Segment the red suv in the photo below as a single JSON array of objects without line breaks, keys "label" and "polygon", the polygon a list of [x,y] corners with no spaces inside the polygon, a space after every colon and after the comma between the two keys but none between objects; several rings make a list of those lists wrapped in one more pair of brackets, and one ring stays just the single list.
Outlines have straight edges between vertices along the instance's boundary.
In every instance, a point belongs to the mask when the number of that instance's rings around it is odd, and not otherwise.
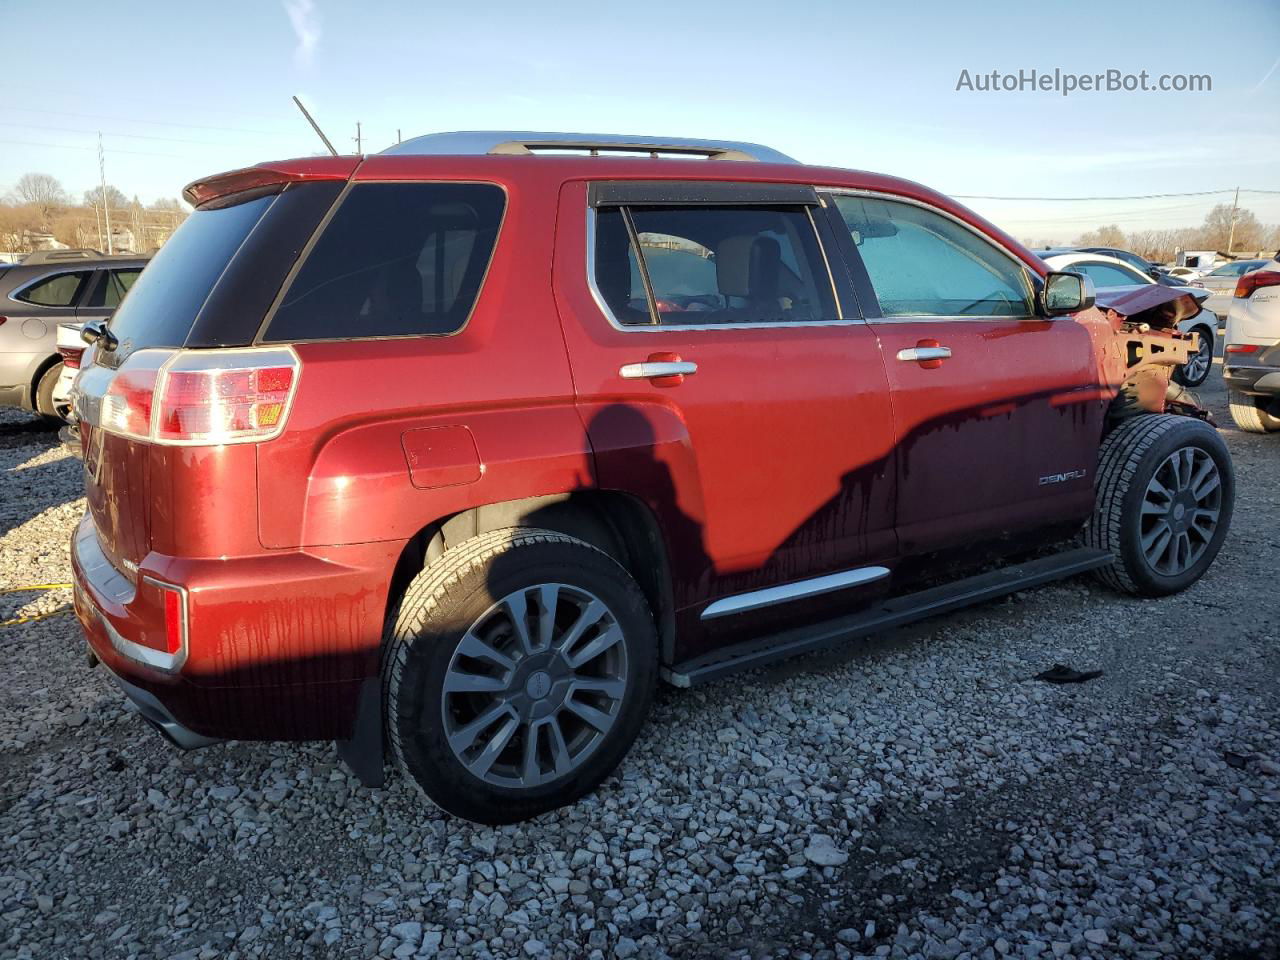
[{"label": "red suv", "polygon": [[602,782],[636,738],[659,676],[680,687],[1089,569],[1123,590],[1152,596],[1181,590],[1202,576],[1226,535],[1233,502],[1233,468],[1223,443],[1186,400],[1166,401],[1168,363],[1188,354],[1175,331],[1146,329],[1170,307],[1096,309],[1087,279],[1058,272],[966,208],[920,185],[885,176],[803,165],[757,145],[576,135],[470,133],[418,137],[379,155],[276,162],[209,178],[186,188],[195,211],[143,273],[110,323],[86,330],[95,349],[76,385],[89,510],[73,540],[77,611],[91,647],[144,717],[185,748],[221,739],[331,739],[365,782],[381,782],[384,750],[446,811],[479,822],[511,822],[574,800]]}]

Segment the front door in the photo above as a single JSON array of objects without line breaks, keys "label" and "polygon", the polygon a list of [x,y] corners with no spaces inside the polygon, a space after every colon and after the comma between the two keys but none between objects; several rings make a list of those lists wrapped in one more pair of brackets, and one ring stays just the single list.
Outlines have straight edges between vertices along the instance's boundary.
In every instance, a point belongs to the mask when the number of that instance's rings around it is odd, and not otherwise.
[{"label": "front door", "polygon": [[[893,530],[894,441],[886,378],[875,336],[857,314],[851,297],[837,300],[813,215],[817,198],[810,189],[735,184],[613,185],[589,201],[585,184],[570,184],[564,189],[557,229],[556,292],[580,410],[595,454],[598,486],[636,493],[650,505],[662,524],[671,555],[677,607],[706,615],[708,602],[827,575],[872,567],[896,554]],[[849,603],[884,586],[882,574],[855,574],[836,579]],[[744,610],[730,602],[709,612]]]},{"label": "front door", "polygon": [[1095,364],[1089,333],[1072,318],[1046,319],[1036,316],[1029,270],[987,237],[947,213],[912,202],[861,194],[829,197],[851,241],[844,247],[888,369],[898,447],[898,532],[904,554],[920,554],[1084,519],[1092,508],[1097,446],[1102,433],[1102,409],[1097,400]]}]

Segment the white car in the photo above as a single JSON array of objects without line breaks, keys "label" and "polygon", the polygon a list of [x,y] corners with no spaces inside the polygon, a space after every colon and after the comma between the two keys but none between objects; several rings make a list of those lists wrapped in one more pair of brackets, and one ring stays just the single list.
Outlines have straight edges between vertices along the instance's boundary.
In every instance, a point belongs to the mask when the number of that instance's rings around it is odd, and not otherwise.
[{"label": "white car", "polygon": [[[1187,286],[1171,288],[1193,295],[1202,307],[1200,313],[1180,322],[1177,328],[1184,332],[1195,334],[1197,338],[1196,352],[1174,375],[1178,382],[1187,387],[1199,386],[1206,380],[1211,369],[1216,349],[1217,316],[1203,305],[1210,293],[1202,288]],[[1062,253],[1049,255],[1042,258],[1053,270],[1080,273],[1089,277],[1097,288],[1109,288],[1152,284],[1156,282],[1149,276],[1118,259],[1103,255],[1090,253]]]},{"label": "white car", "polygon": [[52,392],[52,403],[56,414],[69,423],[74,422],[71,406],[71,391],[76,377],[80,371],[80,367],[86,347],[80,335],[82,323],[63,323],[58,325],[56,333],[56,349],[62,358],[61,372]]},{"label": "white car", "polygon": [[1246,274],[1237,281],[1227,317],[1224,353],[1224,380],[1228,388],[1231,416],[1240,429],[1256,433],[1280,432],[1280,255],[1255,271]]}]

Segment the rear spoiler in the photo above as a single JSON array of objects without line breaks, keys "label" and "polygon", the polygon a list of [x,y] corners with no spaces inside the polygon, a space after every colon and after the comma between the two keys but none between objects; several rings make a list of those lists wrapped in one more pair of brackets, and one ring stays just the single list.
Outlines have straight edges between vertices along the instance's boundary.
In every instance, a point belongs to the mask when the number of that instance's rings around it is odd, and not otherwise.
[{"label": "rear spoiler", "polygon": [[251,190],[299,182],[345,180],[349,179],[362,161],[361,157],[353,156],[310,158],[268,163],[218,174],[188,184],[183,191],[183,198],[194,207],[198,208],[221,198]]}]

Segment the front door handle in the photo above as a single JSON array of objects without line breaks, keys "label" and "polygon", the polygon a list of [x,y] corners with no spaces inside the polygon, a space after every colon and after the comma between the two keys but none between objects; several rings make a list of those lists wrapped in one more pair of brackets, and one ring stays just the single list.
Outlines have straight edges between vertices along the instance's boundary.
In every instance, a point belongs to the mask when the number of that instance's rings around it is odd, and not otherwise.
[{"label": "front door handle", "polygon": [[895,356],[899,361],[916,363],[924,369],[934,369],[941,366],[942,362],[952,356],[951,349],[932,339],[926,339],[918,342],[915,347],[900,349]]},{"label": "front door handle", "polygon": [[699,368],[695,362],[682,360],[679,355],[671,353],[654,353],[643,362],[624,364],[619,370],[619,374],[622,378],[632,380],[647,379],[659,386],[674,386],[683,382],[684,377],[695,374]]}]

